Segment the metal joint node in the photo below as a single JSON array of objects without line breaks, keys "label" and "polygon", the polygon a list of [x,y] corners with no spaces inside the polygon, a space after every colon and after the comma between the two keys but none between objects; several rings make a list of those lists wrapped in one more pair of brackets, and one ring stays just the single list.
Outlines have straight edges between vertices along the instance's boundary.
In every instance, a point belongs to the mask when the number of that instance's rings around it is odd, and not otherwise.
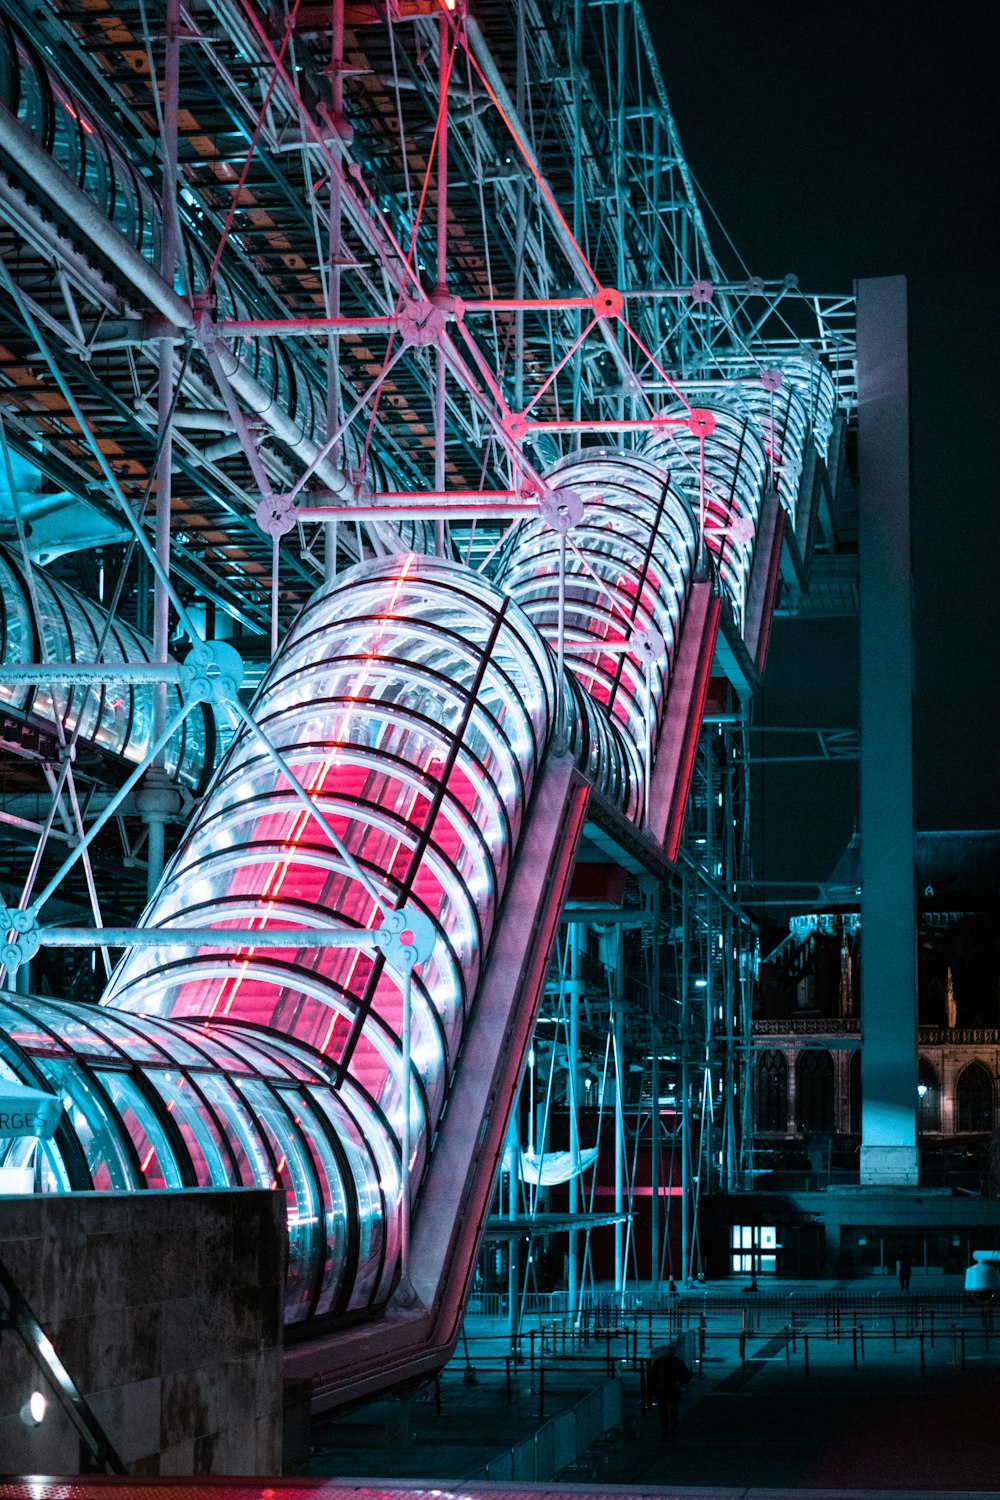
[{"label": "metal joint node", "polygon": [[134,796],[135,806],[141,818],[147,823],[169,821],[179,816],[184,804],[182,793],[170,780],[162,767],[150,766]]},{"label": "metal joint node", "polygon": [[397,326],[403,342],[420,348],[439,344],[444,336],[446,316],[443,310],[428,300],[406,300],[401,304],[397,317]]},{"label": "metal joint node", "polygon": [[526,436],[528,429],[528,419],[523,413],[510,412],[503,417],[501,425],[504,432],[511,439],[519,441]]},{"label": "metal joint node", "polygon": [[567,488],[557,488],[539,498],[539,512],[546,523],[556,532],[568,532],[582,520],[584,513],[584,503],[579,493]]},{"label": "metal joint node", "polygon": [[370,477],[364,469],[348,470],[348,479],[352,501],[358,505],[369,505],[373,503],[374,497],[374,489]]},{"label": "metal joint node", "polygon": [[618,317],[624,312],[624,296],[619,290],[612,288],[602,288],[592,298],[595,315],[599,317]]},{"label": "metal joint node", "polygon": [[440,312],[445,320],[452,321],[460,321],[464,318],[465,305],[462,298],[454,294],[443,291],[436,291],[431,294],[430,300],[434,308]]},{"label": "metal joint node", "polygon": [[687,425],[690,431],[697,437],[708,437],[716,428],[716,419],[713,413],[707,409],[692,408],[688,414]]},{"label": "metal joint node", "polygon": [[182,696],[189,702],[221,703],[236,697],[244,676],[244,663],[238,652],[228,643],[221,641],[199,641],[192,648],[181,667],[180,682]]},{"label": "metal joint node", "polygon": [[691,301],[696,304],[708,304],[712,300],[714,293],[714,287],[711,281],[700,280],[693,283],[690,290]]},{"label": "metal joint node", "polygon": [[379,927],[375,932],[376,942],[388,961],[401,969],[412,969],[415,964],[424,962],[432,953],[436,938],[435,926],[427,915],[413,906],[405,906],[399,910],[386,913]]},{"label": "metal joint node", "polygon": [[663,634],[652,625],[646,628],[634,630],[629,639],[629,648],[638,659],[645,664],[650,665],[659,660],[664,659],[667,653],[666,642]]},{"label": "metal joint node", "polygon": [[[0,960],[9,970],[14,971],[34,957],[40,947],[41,941],[36,912],[32,909],[18,908],[10,909],[0,905],[0,932],[3,936],[3,941],[0,945]],[[15,937],[10,937],[12,931]]]},{"label": "metal joint node", "polygon": [[287,497],[281,496],[263,500],[256,506],[255,515],[256,524],[264,534],[277,538],[282,536],[294,528],[297,518],[296,504]]}]

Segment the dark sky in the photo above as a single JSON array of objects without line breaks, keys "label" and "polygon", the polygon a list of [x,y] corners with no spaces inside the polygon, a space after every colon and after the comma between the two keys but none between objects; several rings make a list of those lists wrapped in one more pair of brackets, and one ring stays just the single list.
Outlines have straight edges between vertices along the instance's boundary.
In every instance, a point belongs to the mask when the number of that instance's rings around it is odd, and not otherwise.
[{"label": "dark sky", "polygon": [[[665,0],[647,0],[646,9],[687,160],[753,274],[769,277],[795,272],[803,289],[847,290],[855,277],[904,274],[909,286],[913,478],[912,505],[916,650],[916,823],[923,828],[1000,827],[1000,673],[997,500],[1000,423],[995,419],[999,330],[995,271],[997,142],[994,7],[987,3],[910,4],[855,0],[832,4],[729,0],[686,8]],[[767,713],[788,722],[801,692],[804,722],[837,724],[851,703],[849,634],[790,624],[779,630],[765,700]],[[711,233],[726,271],[734,265],[717,230]],[[830,713],[826,712],[819,683],[831,685]],[[805,631],[799,651],[788,632]]]}]

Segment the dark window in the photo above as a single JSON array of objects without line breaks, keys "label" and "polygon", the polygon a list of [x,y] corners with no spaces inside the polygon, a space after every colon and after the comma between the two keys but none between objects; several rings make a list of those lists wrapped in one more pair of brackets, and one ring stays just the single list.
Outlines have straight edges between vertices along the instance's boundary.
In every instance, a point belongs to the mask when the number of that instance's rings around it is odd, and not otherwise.
[{"label": "dark window", "polygon": [[981,1063],[972,1063],[963,1070],[957,1081],[956,1093],[957,1107],[957,1128],[959,1132],[991,1132],[994,1126],[994,1087],[991,1075]]},{"label": "dark window", "polygon": [[834,1097],[835,1091],[833,1059],[828,1051],[809,1050],[801,1053],[797,1065],[797,1109],[799,1130],[810,1132],[832,1132],[834,1128]]},{"label": "dark window", "polygon": [[779,1051],[765,1051],[760,1056],[757,1063],[757,1129],[762,1132],[785,1133],[788,1127],[787,1094],[787,1065],[784,1055]]}]

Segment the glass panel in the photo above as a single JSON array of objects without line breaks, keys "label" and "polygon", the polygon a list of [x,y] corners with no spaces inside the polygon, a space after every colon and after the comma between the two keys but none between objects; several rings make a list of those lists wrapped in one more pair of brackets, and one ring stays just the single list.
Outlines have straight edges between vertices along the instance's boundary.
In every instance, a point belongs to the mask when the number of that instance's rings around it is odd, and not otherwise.
[{"label": "glass panel", "polygon": [[352,1171],[358,1206],[358,1268],[351,1291],[350,1309],[363,1309],[378,1300],[383,1286],[388,1290],[398,1251],[398,1222],[396,1217],[400,1193],[399,1165],[385,1121],[371,1106],[363,1102],[355,1089],[347,1083],[343,1098],[328,1090],[312,1089],[310,1095],[334,1125]]},{"label": "glass panel", "polygon": [[[584,500],[584,517],[573,529],[566,569],[565,633],[571,666],[585,692],[606,707],[605,764],[590,765],[600,787],[610,795],[612,785],[626,812],[633,815],[639,804],[644,768],[647,710],[646,672],[635,654],[625,649],[633,630],[654,628],[664,637],[666,656],[650,668],[650,712],[654,728],[660,721],[667,679],[694,562],[697,534],[690,508],[679,499],[675,487],[665,493],[668,465],[631,453],[597,450],[565,460],[549,472],[548,479]],[[521,524],[507,548],[499,574],[503,585],[554,650],[557,642],[559,537],[541,518]]]},{"label": "glass panel", "polygon": [[32,1055],[47,1054],[66,1056],[67,1049],[61,1040],[39,1020],[35,1019],[29,1012],[6,1002],[0,1001],[0,1024],[8,1037],[26,1052]]},{"label": "glass panel", "polygon": [[[84,1055],[111,1058],[121,1057],[119,1050],[97,1029],[89,1024],[89,1015],[97,1009],[91,1007],[86,1021],[80,1013],[80,1009],[50,1003],[32,996],[29,1003],[31,1016],[59,1035],[73,1053]],[[94,1018],[99,1021],[101,1013],[97,1012]]]},{"label": "glass panel", "polygon": [[99,1191],[136,1189],[139,1185],[139,1180],[124,1144],[124,1132],[120,1118],[111,1111],[86,1077],[80,1064],[47,1059],[39,1059],[39,1067],[59,1090],[70,1122],[81,1144],[95,1189]]},{"label": "glass panel", "polygon": [[[274,1032],[260,1037],[253,1053],[263,1077],[284,1081],[289,1075],[302,1083],[328,1082],[332,1075],[331,1070],[323,1068],[311,1052],[304,1052],[286,1037]],[[238,1044],[244,1033],[234,1026],[231,1031]],[[216,1030],[226,1029],[224,1022]]]},{"label": "glass panel", "polygon": [[101,1069],[96,1074],[115,1106],[136,1150],[145,1186],[151,1189],[181,1188],[186,1185],[173,1147],[153,1108],[133,1079],[123,1072]]},{"label": "glass panel", "polygon": [[[174,1038],[155,1020],[139,1016],[121,1018],[98,1007],[86,1007],[86,1024],[90,1030],[98,1030],[120,1049],[131,1061],[162,1063],[181,1062],[185,1061],[182,1048],[174,1045]],[[65,1002],[58,1007],[64,1015],[69,1011],[69,1005]]]},{"label": "glass panel", "polygon": [[[151,741],[153,696],[150,686],[131,688],[117,682],[89,688],[43,683],[33,689],[0,685],[0,702],[52,722],[58,709],[69,732],[79,724],[81,734],[108,751],[138,762]],[[50,661],[96,661],[99,642],[103,642],[100,659],[108,663],[150,660],[151,645],[122,622],[116,621],[108,628],[107,616],[101,608],[61,582],[57,593],[43,571],[36,570],[35,578],[41,614],[41,631]],[[2,661],[11,664],[31,662],[38,655],[26,585],[10,559],[0,550],[0,586],[4,601]],[[209,741],[205,709],[199,706],[169,742],[165,752],[167,771],[194,787],[202,780]],[[177,688],[168,689],[168,711],[173,715],[181,703]]]},{"label": "glass panel", "polygon": [[[491,585],[435,558],[385,559],[356,571],[305,609],[257,704],[257,718],[357,859],[371,871],[389,906],[404,898],[421,908],[436,926],[437,943],[412,990],[412,1053],[417,1079],[412,1101],[413,1177],[422,1175],[432,1132],[447,1095],[450,1061],[459,1047],[527,797],[545,740],[554,692],[550,659],[514,609],[500,618],[501,599]],[[250,939],[226,954],[147,950],[128,955],[112,981],[109,1004],[169,1016],[216,1016],[285,1032],[348,1064],[359,1093],[397,1137],[401,1129],[401,989],[391,970],[361,949],[255,949]],[[332,919],[364,929],[378,921],[379,907],[250,737],[240,736],[178,854],[166,885],[146,918],[150,922],[326,925]],[[257,1070],[275,1073],[277,1055],[247,1039],[229,1044]],[[438,798],[438,781],[460,727],[463,732],[447,794]],[[196,1040],[230,1073],[238,1069],[200,1028]]]},{"label": "glass panel", "polygon": [[98,126],[81,109],[80,114],[85,152],[83,173],[81,185],[85,193],[103,210],[113,209],[114,185],[107,147]]},{"label": "glass panel", "polygon": [[239,1059],[240,1071],[251,1070],[267,1078],[286,1079],[290,1076],[295,1076],[294,1070],[283,1056],[268,1050],[268,1041],[264,1037],[257,1041],[236,1027],[215,1026],[210,1034],[217,1043],[216,1052],[224,1045],[235,1062]]},{"label": "glass panel", "polygon": [[755,424],[724,409],[711,386],[685,386],[685,392],[695,404],[705,403],[711,409],[715,428],[703,439],[687,425],[689,407],[677,403],[662,414],[679,422],[647,437],[641,451],[671,473],[671,479],[687,497],[692,513],[702,517],[706,544],[717,560],[720,577],[732,604],[736,625],[741,628],[760,501],[768,475],[767,453]]},{"label": "glass panel", "polygon": [[276,1159],[272,1159],[251,1114],[229,1080],[217,1074],[207,1072],[198,1076],[198,1086],[213,1107],[236,1162],[241,1185],[275,1188],[274,1168]]},{"label": "glass panel", "polygon": [[318,1112],[302,1091],[283,1090],[279,1092],[293,1118],[293,1123],[300,1128],[312,1158],[322,1200],[325,1253],[319,1297],[314,1311],[317,1317],[330,1312],[338,1298],[348,1266],[348,1209],[340,1166]]},{"label": "glass panel", "polygon": [[[97,637],[88,612],[83,606],[81,600],[67,590],[62,595],[60,601],[69,632],[69,646],[71,659],[93,663],[96,659]],[[88,687],[74,686],[71,699],[72,711],[67,713],[65,725],[68,734],[78,730],[81,736],[88,739],[94,738],[102,707],[103,691],[100,686]]]},{"label": "glass panel", "polygon": [[[4,552],[0,549],[0,594],[3,600],[2,620],[3,626],[2,659],[5,664],[16,665],[32,662],[34,655],[34,636],[27,594],[20,575],[14,568]],[[30,690],[22,686],[0,684],[0,702],[23,710]]]},{"label": "glass panel", "polygon": [[307,1317],[317,1283],[323,1271],[320,1261],[321,1237],[316,1184],[310,1169],[308,1153],[303,1137],[277,1099],[263,1082],[241,1080],[238,1086],[248,1102],[276,1157],[276,1172],[286,1196],[289,1247],[285,1310],[286,1322],[294,1323]]},{"label": "glass panel", "polygon": [[242,1186],[226,1151],[216,1122],[188,1079],[181,1072],[147,1069],[145,1076],[157,1091],[181,1136],[195,1172],[198,1186]]},{"label": "glass panel", "polygon": [[17,104],[17,117],[30,135],[41,145],[46,146],[46,94],[41,64],[36,63],[34,51],[30,49],[20,36],[14,33],[17,52],[19,76],[19,90]]}]

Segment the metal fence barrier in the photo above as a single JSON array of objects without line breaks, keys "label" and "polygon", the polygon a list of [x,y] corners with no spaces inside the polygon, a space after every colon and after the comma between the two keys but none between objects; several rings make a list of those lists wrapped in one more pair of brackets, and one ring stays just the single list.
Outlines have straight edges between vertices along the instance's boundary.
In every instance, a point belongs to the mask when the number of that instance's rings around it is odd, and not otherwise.
[{"label": "metal fence barrier", "polygon": [[463,1475],[461,1483],[481,1480],[531,1482],[547,1480],[574,1463],[583,1452],[612,1428],[620,1425],[622,1413],[621,1381],[610,1380],[592,1390],[572,1407],[543,1422],[537,1431],[485,1464]]}]

